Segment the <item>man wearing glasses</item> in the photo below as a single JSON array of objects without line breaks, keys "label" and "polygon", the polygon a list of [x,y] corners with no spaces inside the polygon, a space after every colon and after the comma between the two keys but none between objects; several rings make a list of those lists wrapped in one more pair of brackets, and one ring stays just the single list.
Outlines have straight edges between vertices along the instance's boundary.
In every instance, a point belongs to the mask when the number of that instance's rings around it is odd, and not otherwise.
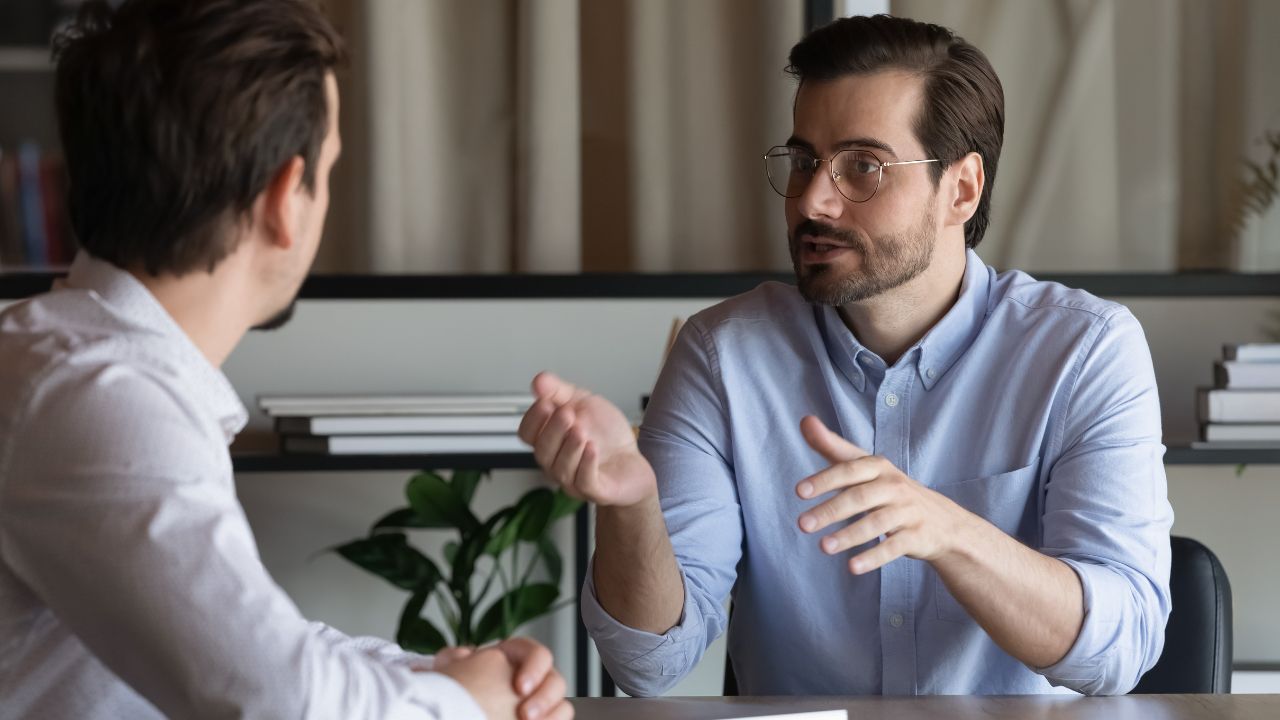
[{"label": "man wearing glasses", "polygon": [[615,680],[631,694],[661,694],[690,670],[728,623],[725,603],[733,593],[729,658],[744,694],[919,694],[1124,693],[1159,658],[1169,609],[1170,526],[1157,391],[1142,329],[1125,307],[1017,272],[996,274],[974,252],[986,229],[1003,132],[1003,94],[998,78],[981,52],[944,28],[880,15],[840,20],[812,33],[792,49],[789,70],[798,80],[791,139],[764,155],[769,182],[782,195],[797,286],[770,283],[693,316],[671,349],[636,442],[622,415],[607,402],[545,373],[534,379],[538,399],[520,428],[542,466],[568,490],[598,505],[597,552],[583,595],[583,616]]}]

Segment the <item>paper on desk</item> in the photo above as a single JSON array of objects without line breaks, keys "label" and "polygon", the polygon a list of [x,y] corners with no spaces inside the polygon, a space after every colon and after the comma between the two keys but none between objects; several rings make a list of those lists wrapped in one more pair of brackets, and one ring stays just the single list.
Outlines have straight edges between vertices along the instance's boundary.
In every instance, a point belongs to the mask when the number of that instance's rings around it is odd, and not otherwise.
[{"label": "paper on desk", "polygon": [[843,709],[831,710],[813,711],[793,713],[762,715],[736,715],[728,716],[723,720],[848,720],[847,710]]}]

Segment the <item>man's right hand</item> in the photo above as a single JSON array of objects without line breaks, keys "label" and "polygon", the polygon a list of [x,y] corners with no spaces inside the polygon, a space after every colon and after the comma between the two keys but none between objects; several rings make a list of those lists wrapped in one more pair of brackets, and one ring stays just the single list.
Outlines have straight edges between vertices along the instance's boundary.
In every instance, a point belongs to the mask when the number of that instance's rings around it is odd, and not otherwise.
[{"label": "man's right hand", "polygon": [[572,385],[547,372],[541,372],[533,379],[532,388],[537,399],[524,416],[518,432],[520,438],[533,447],[536,461],[569,495],[603,506],[633,506],[656,495],[656,481],[653,469],[640,453],[630,425],[620,410],[604,398]]}]

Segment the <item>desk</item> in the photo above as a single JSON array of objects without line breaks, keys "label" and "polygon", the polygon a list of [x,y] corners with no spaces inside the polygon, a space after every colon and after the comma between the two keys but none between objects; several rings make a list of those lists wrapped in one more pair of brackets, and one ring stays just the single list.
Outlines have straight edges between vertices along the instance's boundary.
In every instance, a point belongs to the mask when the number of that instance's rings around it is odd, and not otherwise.
[{"label": "desk", "polygon": [[994,718],[1012,720],[1272,720],[1280,717],[1280,695],[1135,695],[1108,697],[1086,697],[1042,695],[1013,697],[937,696],[901,698],[893,697],[844,697],[668,698],[646,699],[618,698],[576,698],[572,700],[578,720],[701,720],[846,708],[850,720],[973,720]]}]

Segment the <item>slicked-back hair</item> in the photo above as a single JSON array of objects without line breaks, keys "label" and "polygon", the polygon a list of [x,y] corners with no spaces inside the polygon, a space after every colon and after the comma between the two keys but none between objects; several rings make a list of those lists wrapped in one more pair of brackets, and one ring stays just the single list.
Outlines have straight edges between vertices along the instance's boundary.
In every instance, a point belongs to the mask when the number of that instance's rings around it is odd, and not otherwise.
[{"label": "slicked-back hair", "polygon": [[140,267],[150,275],[210,272],[233,250],[238,234],[232,231],[275,175],[295,156],[304,158],[304,188],[314,191],[317,161],[329,124],[325,77],[344,59],[343,42],[315,2],[305,0],[127,0],[115,10],[101,0],[91,0],[82,6],[75,22],[55,38],[57,115],[70,186],[68,204],[77,240],[89,253],[123,268]]},{"label": "slicked-back hair", "polygon": [[930,166],[935,185],[949,164],[975,151],[983,158],[985,184],[977,209],[965,226],[966,246],[972,248],[980,242],[989,223],[991,199],[1003,139],[1004,121],[1004,94],[999,78],[983,53],[947,28],[914,20],[883,15],[842,18],[809,33],[791,50],[787,72],[801,82],[833,80],[845,76],[899,70],[923,77],[923,101],[912,128],[927,157],[943,161]]}]

